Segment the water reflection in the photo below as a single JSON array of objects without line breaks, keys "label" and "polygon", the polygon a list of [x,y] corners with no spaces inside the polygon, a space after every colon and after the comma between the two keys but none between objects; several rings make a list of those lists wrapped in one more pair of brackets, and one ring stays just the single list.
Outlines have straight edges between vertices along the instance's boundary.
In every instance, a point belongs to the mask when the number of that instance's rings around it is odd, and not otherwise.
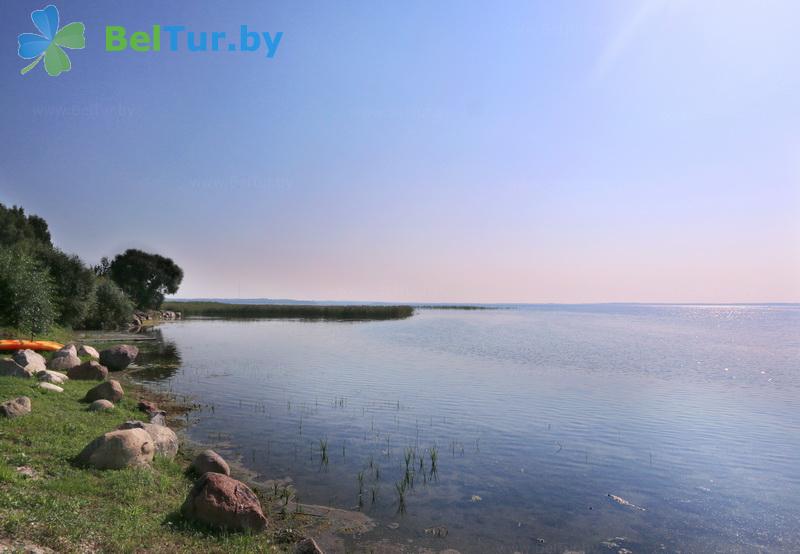
[{"label": "water reflection", "polygon": [[456,548],[463,552],[661,551],[732,552],[800,550],[800,520],[796,509],[800,479],[796,470],[800,423],[796,400],[800,387],[796,364],[800,356],[800,310],[751,307],[724,310],[692,307],[569,307],[562,310],[548,308],[451,313],[427,310],[408,320],[369,323],[184,321],[160,327],[163,344],[147,355],[158,367],[146,377],[180,394],[190,394],[206,405],[190,435],[235,457],[267,479],[290,479],[305,501],[362,510],[381,523],[377,530],[355,541],[360,548],[382,539],[435,549]]}]

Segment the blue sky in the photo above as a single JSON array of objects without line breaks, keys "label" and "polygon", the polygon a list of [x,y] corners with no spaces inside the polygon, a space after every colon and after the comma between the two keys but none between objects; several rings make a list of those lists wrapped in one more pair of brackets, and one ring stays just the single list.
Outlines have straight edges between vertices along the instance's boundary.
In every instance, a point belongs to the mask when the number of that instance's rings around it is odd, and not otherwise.
[{"label": "blue sky", "polygon": [[[29,13],[47,2],[5,2],[0,20],[2,90],[0,172],[0,203],[19,204],[49,220],[57,245],[91,262],[134,246],[171,256],[187,271],[181,295],[422,301],[547,302],[653,301],[675,302],[800,301],[800,35],[796,32],[800,4],[793,2],[684,1],[466,2],[85,2],[57,1],[63,24],[82,20],[87,26],[87,49],[70,52],[73,70],[53,79],[40,68],[20,77],[26,62],[16,55],[16,35],[34,30]],[[185,25],[191,30],[237,32],[241,23],[253,30],[285,33],[275,56],[227,52],[104,52],[105,25],[148,31],[154,25]]]}]

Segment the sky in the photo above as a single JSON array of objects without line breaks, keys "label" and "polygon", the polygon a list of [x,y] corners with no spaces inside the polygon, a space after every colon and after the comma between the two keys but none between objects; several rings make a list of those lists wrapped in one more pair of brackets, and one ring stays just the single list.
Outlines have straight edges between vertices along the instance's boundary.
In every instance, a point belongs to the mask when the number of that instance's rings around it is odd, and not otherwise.
[{"label": "sky", "polygon": [[[90,263],[133,247],[171,256],[186,272],[178,296],[427,302],[799,302],[800,293],[800,3],[792,1],[483,1],[194,1],[190,2],[57,0],[62,25],[78,20],[86,24],[86,49],[68,51],[73,69],[50,78],[41,65],[22,77],[19,71],[30,62],[17,56],[17,34],[35,31],[29,14],[48,2],[5,1],[0,9],[0,130],[0,203],[19,206],[48,220],[56,245]],[[283,34],[274,56],[246,52],[169,50],[163,37],[161,52],[105,52],[105,26],[124,26],[128,32],[148,31],[156,24],[238,36],[239,28]]]}]

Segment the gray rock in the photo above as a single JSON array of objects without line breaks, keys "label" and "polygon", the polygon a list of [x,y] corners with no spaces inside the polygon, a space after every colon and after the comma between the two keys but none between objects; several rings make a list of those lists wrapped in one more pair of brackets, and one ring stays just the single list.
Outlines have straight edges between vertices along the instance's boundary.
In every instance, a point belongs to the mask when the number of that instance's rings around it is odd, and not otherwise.
[{"label": "gray rock", "polygon": [[259,532],[267,528],[268,522],[261,508],[259,500],[249,487],[243,483],[226,475],[215,473],[206,473],[197,481],[187,497],[181,509],[182,514],[189,519],[199,521],[207,525],[230,530],[245,530]]},{"label": "gray rock", "polygon": [[107,411],[115,408],[113,403],[107,400],[103,399],[99,399],[94,401],[89,405],[88,410],[91,411]]},{"label": "gray rock", "polygon": [[120,371],[125,369],[135,360],[138,355],[138,347],[130,345],[118,345],[100,352],[100,363],[105,366],[111,371]]},{"label": "gray rock", "polygon": [[70,368],[67,373],[69,378],[77,380],[97,380],[101,381],[106,379],[108,374],[108,369],[93,359],[89,361],[84,362],[77,366]]},{"label": "gray rock", "polygon": [[230,475],[230,468],[223,458],[213,450],[205,450],[196,456],[191,465],[192,470],[199,475],[202,475],[208,472],[218,473],[226,475]]},{"label": "gray rock", "polygon": [[118,469],[145,466],[152,462],[154,453],[154,444],[149,434],[142,429],[127,429],[108,432],[89,443],[76,458],[77,464],[90,466],[100,469]]},{"label": "gray rock", "polygon": [[56,392],[61,393],[64,389],[61,387],[51,383],[47,382],[43,382],[39,383],[39,388],[50,392]]},{"label": "gray rock", "polygon": [[306,538],[296,543],[294,550],[294,554],[324,554],[324,552],[319,546],[313,538]]},{"label": "gray rock", "polygon": [[26,349],[17,351],[13,356],[14,361],[32,373],[35,374],[46,369],[46,361],[44,357],[33,350]]},{"label": "gray rock", "polygon": [[56,355],[50,360],[49,367],[50,369],[55,370],[65,371],[81,364],[80,358],[74,352],[68,351],[61,355]]},{"label": "gray rock", "polygon": [[168,458],[174,458],[178,451],[179,445],[178,437],[172,430],[165,426],[142,422],[143,421],[129,421],[120,425],[117,429],[133,429],[137,428],[145,430],[151,437],[154,443],[155,451],[155,455],[161,455]]},{"label": "gray rock", "polygon": [[0,376],[10,376],[24,378],[32,378],[33,373],[22,366],[9,357],[0,358]]},{"label": "gray rock", "polygon": [[166,426],[166,411],[156,411],[149,414],[150,423],[157,425]]},{"label": "gray rock", "polygon": [[0,404],[0,415],[10,418],[26,415],[31,412],[31,400],[27,397],[23,396]]},{"label": "gray rock", "polygon": [[89,356],[94,359],[99,359],[99,353],[96,349],[91,346],[87,345],[81,345],[78,349],[77,354],[80,356]]},{"label": "gray rock", "polygon": [[64,346],[60,349],[54,352],[53,357],[60,357],[70,355],[77,355],[77,348],[75,344],[70,343]]},{"label": "gray rock", "polygon": [[84,399],[86,402],[93,402],[94,400],[103,399],[108,400],[115,404],[119,402],[125,394],[119,382],[115,380],[109,380],[94,387],[88,391]]},{"label": "gray rock", "polygon": [[69,379],[67,375],[56,371],[48,370],[44,370],[36,373],[36,378],[42,382],[46,382],[59,385],[64,383]]}]

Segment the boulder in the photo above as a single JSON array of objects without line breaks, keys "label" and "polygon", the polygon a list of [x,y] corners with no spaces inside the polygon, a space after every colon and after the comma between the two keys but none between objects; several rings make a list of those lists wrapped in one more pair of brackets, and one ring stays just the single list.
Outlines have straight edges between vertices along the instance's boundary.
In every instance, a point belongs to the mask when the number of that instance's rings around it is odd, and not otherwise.
[{"label": "boulder", "polygon": [[32,373],[35,374],[46,369],[46,362],[45,358],[33,350],[26,349],[17,351],[13,356],[14,361]]},{"label": "boulder", "polygon": [[53,357],[60,357],[70,355],[77,355],[77,348],[75,344],[70,343],[64,346],[58,350],[54,352]]},{"label": "boulder", "polygon": [[178,451],[179,443],[177,435],[169,428],[165,426],[142,422],[143,421],[129,421],[120,425],[117,429],[135,429],[137,428],[145,430],[150,436],[153,441],[156,455],[161,455],[168,458],[174,458]]},{"label": "boulder", "polygon": [[67,351],[63,354],[58,356],[58,351],[49,362],[49,369],[64,371],[81,364],[81,359],[73,352]]},{"label": "boulder", "polygon": [[149,434],[142,429],[126,429],[108,432],[89,443],[76,458],[77,464],[90,466],[100,469],[121,469],[129,467],[147,466],[153,459],[154,453],[154,444]]},{"label": "boulder", "polygon": [[121,371],[128,367],[135,359],[138,355],[138,347],[129,345],[118,345],[100,352],[100,363],[105,366],[111,371]]},{"label": "boulder", "polygon": [[190,467],[190,469],[199,475],[202,475],[208,472],[218,473],[230,476],[230,468],[224,459],[213,450],[205,450],[196,456]]},{"label": "boulder", "polygon": [[70,378],[65,374],[60,372],[49,370],[43,370],[36,373],[36,377],[39,381],[44,382],[60,385],[67,381]]},{"label": "boulder", "polygon": [[88,402],[93,402],[94,400],[103,399],[111,401],[113,403],[118,403],[124,395],[124,392],[119,382],[115,380],[108,380],[94,387],[87,392],[84,400]]},{"label": "boulder", "polygon": [[0,404],[0,416],[11,418],[25,415],[31,412],[31,400],[27,397],[23,396]]},{"label": "boulder", "polygon": [[167,425],[166,420],[166,411],[157,411],[149,414],[149,420],[152,424],[165,426]]},{"label": "boulder", "polygon": [[81,345],[76,352],[80,356],[88,356],[94,359],[99,359],[99,353],[96,349],[91,346],[87,345]]},{"label": "boulder", "polygon": [[294,547],[293,554],[324,554],[324,552],[319,546],[313,538],[305,538],[298,542]]},{"label": "boulder", "polygon": [[67,373],[70,379],[81,380],[106,380],[108,373],[108,369],[104,366],[94,360],[91,360],[69,369]]},{"label": "boulder", "polygon": [[56,392],[61,393],[64,389],[61,387],[56,385],[49,382],[42,382],[39,384],[39,388],[50,392]]},{"label": "boulder", "polygon": [[137,409],[149,414],[157,412],[158,408],[156,404],[152,402],[145,400],[140,400],[137,405]]},{"label": "boulder", "polygon": [[24,378],[30,378],[33,376],[33,372],[22,366],[9,357],[0,358],[0,376],[10,376]]},{"label": "boulder", "polygon": [[99,399],[94,401],[89,405],[88,410],[91,411],[107,411],[115,408],[113,403],[107,400],[103,399]]},{"label": "boulder", "polygon": [[198,521],[211,526],[231,530],[245,530],[257,532],[265,530],[268,523],[257,497],[247,485],[226,475],[210,472],[205,474],[197,481],[187,497],[181,509],[182,514],[189,519]]}]

